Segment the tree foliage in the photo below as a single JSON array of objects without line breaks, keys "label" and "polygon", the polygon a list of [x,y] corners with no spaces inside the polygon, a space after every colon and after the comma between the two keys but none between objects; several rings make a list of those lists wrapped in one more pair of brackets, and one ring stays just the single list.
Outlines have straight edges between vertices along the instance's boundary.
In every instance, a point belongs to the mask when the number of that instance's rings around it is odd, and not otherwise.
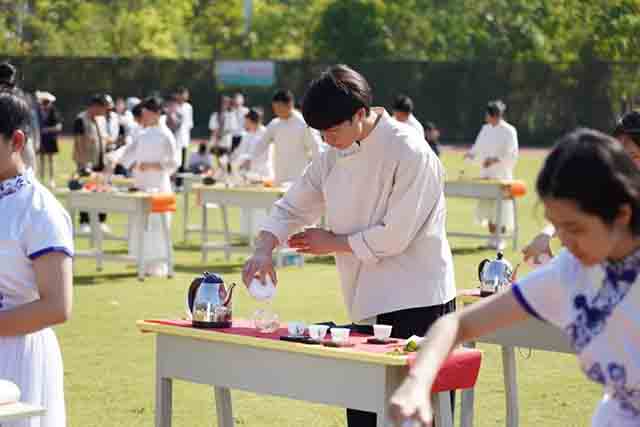
[{"label": "tree foliage", "polygon": [[289,0],[254,0],[252,25],[248,32],[245,26],[243,0],[173,0],[169,2],[153,0],[0,0],[0,52],[10,55],[99,56],[114,57],[152,56],[169,58],[252,58],[338,60],[346,62],[382,59],[448,61],[477,60],[563,63],[587,60],[640,61],[640,0]]}]

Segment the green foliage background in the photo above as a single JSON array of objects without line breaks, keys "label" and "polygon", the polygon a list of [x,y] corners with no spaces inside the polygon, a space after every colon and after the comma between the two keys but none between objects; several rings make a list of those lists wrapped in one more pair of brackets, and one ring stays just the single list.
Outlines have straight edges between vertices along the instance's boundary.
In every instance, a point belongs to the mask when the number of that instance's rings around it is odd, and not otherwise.
[{"label": "green foliage background", "polygon": [[586,60],[638,61],[640,53],[640,0],[308,0],[254,0],[251,30],[246,32],[242,0],[173,0],[169,2],[153,0],[0,0],[0,51],[6,55],[105,56],[149,56],[194,59],[210,58],[337,59],[347,62],[372,59],[456,61],[467,60],[499,60],[563,62]]}]

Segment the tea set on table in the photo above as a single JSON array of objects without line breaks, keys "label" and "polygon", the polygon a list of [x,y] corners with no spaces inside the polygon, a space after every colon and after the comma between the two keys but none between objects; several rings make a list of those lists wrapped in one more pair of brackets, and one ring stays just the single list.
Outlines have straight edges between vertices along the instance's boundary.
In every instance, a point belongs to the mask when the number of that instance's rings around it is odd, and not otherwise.
[{"label": "tea set on table", "polygon": [[[221,277],[216,274],[206,272],[201,276],[195,278],[188,289],[186,299],[186,307],[187,317],[195,328],[211,329],[228,328],[232,327],[232,295],[236,284],[233,283],[227,287]],[[355,345],[349,341],[351,329],[347,327],[338,327],[327,324],[315,324],[307,325],[301,321],[287,322],[287,335],[280,336],[280,340],[309,344],[321,344],[332,347],[345,347]],[[271,309],[271,302],[276,294],[276,287],[270,279],[266,277],[264,285],[256,277],[247,288],[248,292],[261,303],[261,307],[255,312],[252,320],[253,325],[258,332],[265,334],[272,334],[280,328],[279,316]],[[373,325],[374,337],[368,338],[367,343],[374,344],[388,344],[398,342],[391,338],[392,327],[388,325]],[[331,335],[327,340],[327,333]]]}]

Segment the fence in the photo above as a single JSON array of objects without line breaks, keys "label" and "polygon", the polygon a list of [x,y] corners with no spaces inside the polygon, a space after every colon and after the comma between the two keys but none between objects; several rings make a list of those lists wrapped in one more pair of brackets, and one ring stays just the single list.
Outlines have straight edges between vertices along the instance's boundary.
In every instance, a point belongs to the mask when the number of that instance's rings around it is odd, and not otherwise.
[{"label": "fence", "polygon": [[[559,135],[576,126],[587,126],[606,131],[611,129],[617,115],[632,104],[640,82],[640,64],[594,62],[569,64],[522,63],[500,63],[366,62],[351,65],[367,77],[374,90],[374,104],[389,107],[397,93],[406,93],[413,98],[418,119],[422,121],[433,121],[441,128],[444,141],[456,143],[469,142],[474,139],[483,121],[485,107],[488,100],[501,97],[508,105],[507,120],[517,127],[522,145],[549,145]],[[247,95],[249,105],[261,105],[270,114],[270,98],[274,88],[221,88],[216,86],[213,61],[171,60],[148,58],[94,58],[18,57],[8,59],[20,68],[20,85],[27,90],[48,90],[58,97],[57,105],[65,120],[65,129],[69,130],[74,116],[81,110],[90,94],[104,90],[114,96],[143,96],[154,91],[163,92],[185,85],[191,90],[196,124],[193,135],[206,136],[209,115],[216,108],[219,95],[240,90]],[[276,62],[276,87],[288,87],[300,96],[308,82],[328,64],[297,61]]]}]

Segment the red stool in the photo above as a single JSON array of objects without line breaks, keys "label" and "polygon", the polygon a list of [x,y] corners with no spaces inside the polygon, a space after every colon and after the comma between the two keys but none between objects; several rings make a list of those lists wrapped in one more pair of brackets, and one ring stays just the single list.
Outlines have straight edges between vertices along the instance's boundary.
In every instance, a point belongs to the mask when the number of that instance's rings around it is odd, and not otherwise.
[{"label": "red stool", "polygon": [[[471,389],[475,386],[481,365],[482,354],[480,350],[460,348],[451,353],[441,368],[432,389],[432,405],[434,409],[434,419],[436,427],[453,427],[453,421],[451,404],[450,391]],[[415,359],[413,358],[409,360],[409,367],[413,366]],[[461,414],[461,419],[464,420],[466,414]]]}]

